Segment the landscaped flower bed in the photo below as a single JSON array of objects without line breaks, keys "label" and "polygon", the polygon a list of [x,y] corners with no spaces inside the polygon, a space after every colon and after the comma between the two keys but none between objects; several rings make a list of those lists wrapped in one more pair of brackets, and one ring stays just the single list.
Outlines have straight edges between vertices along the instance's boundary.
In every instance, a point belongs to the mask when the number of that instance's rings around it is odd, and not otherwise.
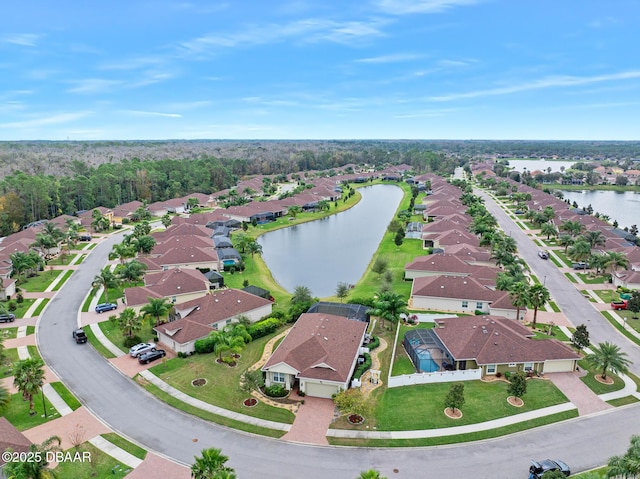
[{"label": "landscaped flower bed", "polygon": [[258,400],[255,398],[248,398],[243,401],[244,406],[249,407],[253,407],[257,405],[258,404]]},{"label": "landscaped flower bed", "polygon": [[355,425],[362,424],[364,421],[364,417],[360,415],[356,414],[352,414],[347,417],[348,422]]}]

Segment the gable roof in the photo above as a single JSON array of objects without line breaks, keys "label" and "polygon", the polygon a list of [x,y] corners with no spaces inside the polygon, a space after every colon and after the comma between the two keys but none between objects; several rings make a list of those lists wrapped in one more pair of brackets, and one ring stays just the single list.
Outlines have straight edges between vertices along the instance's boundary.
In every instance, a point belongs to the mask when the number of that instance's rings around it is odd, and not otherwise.
[{"label": "gable roof", "polygon": [[496,291],[485,286],[473,277],[467,276],[457,276],[442,275],[436,276],[418,277],[413,280],[411,296],[417,296],[439,298],[446,298],[476,301],[485,301],[492,302],[497,300],[505,294],[503,291]]},{"label": "gable roof", "polygon": [[[0,417],[0,452],[4,452],[10,449],[14,452],[27,452],[31,443],[28,438],[19,431],[4,417]],[[7,462],[0,458],[0,468]]]},{"label": "gable roof", "polygon": [[479,365],[492,364],[502,364],[528,362],[539,362],[550,360],[580,359],[580,355],[564,344],[554,339],[535,340],[531,338],[532,334],[530,330],[522,325],[518,321],[496,316],[469,316],[458,318],[446,318],[437,321],[438,326],[432,331],[456,360],[475,360]]},{"label": "gable roof", "polygon": [[139,287],[128,288],[124,290],[127,306],[133,306],[147,303],[147,298],[150,297],[154,298],[167,297],[197,292],[206,292],[209,290],[208,281],[201,272],[197,270],[175,268],[164,271],[146,274],[144,278],[145,286]]},{"label": "gable roof", "polygon": [[354,362],[362,343],[367,326],[365,322],[350,320],[340,316],[318,313],[303,313],[261,370],[266,371],[279,364],[285,364],[297,371],[297,377],[303,378],[332,381],[346,383],[350,378]]}]

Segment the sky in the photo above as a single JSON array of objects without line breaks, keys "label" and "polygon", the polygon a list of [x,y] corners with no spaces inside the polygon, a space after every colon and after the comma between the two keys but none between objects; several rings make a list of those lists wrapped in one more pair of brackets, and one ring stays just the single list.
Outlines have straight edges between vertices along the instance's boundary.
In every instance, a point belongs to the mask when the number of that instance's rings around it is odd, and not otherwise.
[{"label": "sky", "polygon": [[636,0],[282,0],[236,1],[110,0],[105,2],[60,0],[26,0],[0,3],[0,140],[309,139],[522,139],[557,140],[640,140],[640,3]]}]

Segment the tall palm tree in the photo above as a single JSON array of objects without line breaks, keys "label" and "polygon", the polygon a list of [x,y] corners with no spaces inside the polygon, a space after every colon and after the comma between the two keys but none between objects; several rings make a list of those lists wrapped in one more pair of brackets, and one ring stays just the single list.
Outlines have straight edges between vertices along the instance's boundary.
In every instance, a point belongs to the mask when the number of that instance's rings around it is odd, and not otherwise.
[{"label": "tall palm tree", "polygon": [[626,353],[620,350],[619,346],[608,342],[604,342],[592,347],[592,353],[586,356],[586,360],[594,367],[602,371],[601,376],[602,380],[606,380],[607,371],[611,371],[617,373],[627,373],[631,363]]},{"label": "tall palm tree", "polygon": [[603,246],[606,242],[606,238],[601,231],[595,230],[591,231],[588,231],[580,237],[583,238],[590,244],[591,248],[595,248],[597,246]]},{"label": "tall palm tree", "polygon": [[154,298],[148,297],[148,304],[142,307],[140,311],[143,313],[143,317],[155,317],[155,326],[159,326],[158,325],[160,321],[160,317],[168,313],[172,306],[168,302],[167,298]]},{"label": "tall palm tree", "polygon": [[40,359],[34,358],[30,358],[22,360],[15,364],[13,370],[14,380],[13,384],[29,403],[30,416],[35,414],[33,397],[39,393],[44,383],[44,375],[45,373],[43,368],[44,364]]},{"label": "tall palm tree", "polygon": [[552,235],[554,237],[557,237],[558,233],[558,232],[554,224],[550,223],[543,223],[541,227],[541,233],[542,235],[546,235],[547,239],[548,241]]},{"label": "tall palm tree", "polygon": [[141,318],[137,315],[134,309],[130,308],[125,308],[119,315],[116,320],[119,327],[122,332],[123,336],[131,338],[135,336],[142,328],[142,322]]},{"label": "tall palm tree", "polygon": [[572,246],[575,242],[575,240],[573,236],[569,234],[561,234],[558,238],[557,242],[559,245],[564,246],[564,252],[566,255],[568,247]]},{"label": "tall palm tree", "polygon": [[629,478],[638,477],[640,474],[640,436],[635,435],[631,437],[630,446],[624,455],[611,457],[608,461],[607,477],[614,478],[620,477],[625,478]]},{"label": "tall palm tree", "polygon": [[251,242],[252,238],[245,233],[238,233],[232,236],[235,241],[236,246],[240,249],[242,253],[245,253],[245,250],[248,244]]},{"label": "tall palm tree", "polygon": [[298,205],[293,205],[288,208],[288,213],[291,217],[296,218],[298,214],[302,212],[302,208]]},{"label": "tall palm tree", "polygon": [[111,288],[116,288],[120,285],[118,279],[110,269],[105,268],[99,274],[94,277],[92,284],[93,289],[96,291],[101,287],[104,288],[105,298],[105,302],[109,303],[108,290]]},{"label": "tall palm tree", "polygon": [[118,258],[121,264],[124,264],[126,259],[133,258],[135,255],[136,251],[133,245],[123,242],[114,245],[111,252],[109,254],[109,259],[112,260]]},{"label": "tall palm tree", "polygon": [[8,390],[4,386],[0,384],[0,416],[4,416],[4,414],[7,410],[9,406],[11,400],[11,396]]},{"label": "tall palm tree", "polygon": [[253,263],[254,254],[262,254],[262,246],[261,246],[256,240],[250,241],[246,247],[246,251],[251,254],[252,261]]},{"label": "tall palm tree", "polygon": [[195,460],[191,468],[192,479],[213,479],[217,477],[216,474],[223,471],[230,472],[234,472],[233,469],[225,465],[229,458],[221,453],[221,450],[216,448],[210,448],[201,450],[202,457],[194,457]]},{"label": "tall palm tree", "polygon": [[566,220],[560,226],[560,231],[564,231],[568,233],[572,236],[576,236],[580,234],[585,228],[583,224],[578,221]]},{"label": "tall palm tree", "polygon": [[375,302],[374,307],[369,313],[373,316],[377,316],[385,320],[387,320],[395,324],[399,321],[401,314],[408,314],[406,303],[401,297],[401,296],[391,291],[381,293]]},{"label": "tall palm tree", "polygon": [[132,284],[141,280],[147,268],[147,265],[137,260],[134,260],[127,262],[118,269],[118,277],[123,281],[125,281],[131,285]]},{"label": "tall palm tree", "polygon": [[524,282],[517,282],[512,284],[508,291],[509,291],[509,295],[512,305],[516,307],[517,309],[516,319],[520,320],[520,313],[521,309],[526,307],[529,303],[529,293],[530,287]]},{"label": "tall palm tree", "polygon": [[583,239],[579,238],[568,250],[569,257],[576,261],[586,261],[591,255],[591,246],[589,242]]},{"label": "tall palm tree", "polygon": [[156,244],[156,240],[152,236],[148,235],[143,235],[135,239],[133,243],[136,250],[139,254],[147,255],[151,253]]},{"label": "tall palm tree", "polygon": [[24,276],[26,272],[35,267],[33,260],[33,257],[23,252],[17,252],[10,255],[11,262],[13,274],[17,276],[19,280],[20,279],[25,279]]},{"label": "tall palm tree", "polygon": [[611,267],[611,272],[612,274],[616,272],[618,268],[627,268],[629,265],[629,261],[624,253],[609,251],[606,255],[605,269]]},{"label": "tall palm tree", "polygon": [[550,300],[550,294],[547,288],[543,285],[539,284],[534,284],[529,290],[529,303],[534,309],[534,314],[532,323],[532,327],[535,328],[537,319],[537,315],[538,309]]},{"label": "tall palm tree", "polygon": [[60,228],[56,224],[52,222],[46,222],[43,226],[42,233],[50,236],[58,242],[64,238],[64,234]]}]

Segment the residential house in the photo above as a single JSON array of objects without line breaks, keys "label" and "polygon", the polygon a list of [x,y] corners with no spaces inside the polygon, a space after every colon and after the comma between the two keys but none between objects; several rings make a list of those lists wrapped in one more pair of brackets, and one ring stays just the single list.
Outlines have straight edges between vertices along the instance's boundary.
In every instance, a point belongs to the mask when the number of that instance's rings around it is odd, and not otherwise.
[{"label": "residential house", "polygon": [[630,289],[640,290],[640,271],[628,270],[614,272],[612,276],[612,282],[615,287],[621,286],[625,288]]},{"label": "residential house", "polygon": [[310,396],[328,398],[342,390],[348,389],[358,358],[361,354],[367,323],[362,321],[351,320],[344,317],[322,313],[303,313],[284,339],[262,368],[265,373],[265,385],[281,384],[288,390],[293,389],[297,380],[299,391]]},{"label": "residential house", "polygon": [[159,342],[176,352],[190,353],[194,351],[195,340],[205,338],[211,331],[220,330],[232,323],[237,321],[240,316],[248,318],[250,322],[255,322],[271,314],[272,310],[272,302],[251,294],[235,289],[227,289],[216,291],[199,298],[175,305],[173,313],[169,316],[172,320],[154,328],[158,335]]},{"label": "residential house", "polygon": [[[19,431],[4,417],[0,417],[0,453],[4,453],[8,451],[21,454],[27,453],[32,443],[24,434]],[[0,476],[4,477],[2,474],[1,468],[8,462],[5,458],[5,454],[1,454],[0,459]]]},{"label": "residential house", "polygon": [[143,202],[135,200],[137,201],[133,201],[119,205],[113,208],[113,221],[116,223],[122,224],[124,219],[130,220],[134,212],[139,208],[143,206]]},{"label": "residential house", "polygon": [[432,255],[416,257],[413,261],[405,265],[405,279],[414,279],[418,277],[447,275],[452,276],[472,276],[485,284],[495,285],[496,278],[498,269],[487,266],[478,266],[470,264],[465,261],[459,256],[448,254],[436,254]]},{"label": "residential house", "polygon": [[193,269],[187,269],[176,268],[156,273],[149,273],[144,276],[145,285],[140,287],[126,288],[124,291],[124,301],[127,306],[139,311],[143,306],[147,304],[149,298],[167,298],[171,303],[178,304],[202,297],[210,291],[209,282],[200,271]]}]

